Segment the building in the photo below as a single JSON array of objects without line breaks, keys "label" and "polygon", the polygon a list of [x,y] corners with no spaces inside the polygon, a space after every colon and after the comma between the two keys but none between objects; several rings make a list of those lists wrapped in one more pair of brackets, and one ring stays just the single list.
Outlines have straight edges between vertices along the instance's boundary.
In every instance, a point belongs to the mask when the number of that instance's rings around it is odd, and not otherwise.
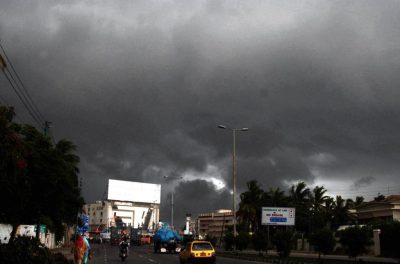
[{"label": "building", "polygon": [[216,238],[219,242],[223,237],[225,232],[228,226],[233,226],[233,214],[232,210],[219,210],[211,213],[203,213],[198,216],[197,221],[197,233],[200,237],[204,237],[208,236],[214,238]]},{"label": "building", "polygon": [[360,224],[365,224],[375,220],[380,220],[387,221],[396,220],[400,221],[400,195],[391,195],[380,201],[371,201],[364,204],[357,208],[356,211],[358,222]]},{"label": "building", "polygon": [[97,201],[94,203],[84,205],[83,209],[89,216],[90,231],[93,232],[111,227],[116,226],[116,220],[120,218],[127,227],[137,228],[146,226],[150,231],[154,230],[155,225],[159,222],[159,204],[142,203],[121,201],[104,200],[106,201]]},{"label": "building", "polygon": [[108,183],[108,191],[107,200],[97,201],[94,203],[84,205],[83,209],[89,216],[90,231],[93,232],[115,226],[118,224],[122,224],[127,227],[147,229],[152,232],[159,221],[159,213],[161,193],[161,184],[156,184],[115,180],[110,179]]}]

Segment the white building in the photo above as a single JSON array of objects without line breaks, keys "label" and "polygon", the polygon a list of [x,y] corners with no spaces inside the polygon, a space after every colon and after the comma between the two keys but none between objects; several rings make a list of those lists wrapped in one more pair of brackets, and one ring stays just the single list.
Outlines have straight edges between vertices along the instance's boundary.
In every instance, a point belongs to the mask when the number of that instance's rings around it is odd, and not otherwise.
[{"label": "white building", "polygon": [[161,185],[157,184],[135,182],[115,180],[110,179],[108,186],[108,199],[103,201],[97,201],[92,204],[86,204],[83,209],[89,216],[90,231],[94,233],[97,229],[102,230],[116,225],[116,220],[121,219],[124,224],[128,227],[136,228],[143,227],[150,230],[154,230],[155,226],[159,221],[159,213],[161,193]]},{"label": "white building", "polygon": [[97,201],[94,203],[84,205],[83,209],[89,216],[91,231],[94,232],[98,229],[102,230],[116,225],[115,219],[120,218],[126,226],[129,226],[135,228],[142,227],[146,224],[150,230],[154,229],[154,225],[159,222],[159,204],[141,203],[117,201],[106,200],[104,201]]}]

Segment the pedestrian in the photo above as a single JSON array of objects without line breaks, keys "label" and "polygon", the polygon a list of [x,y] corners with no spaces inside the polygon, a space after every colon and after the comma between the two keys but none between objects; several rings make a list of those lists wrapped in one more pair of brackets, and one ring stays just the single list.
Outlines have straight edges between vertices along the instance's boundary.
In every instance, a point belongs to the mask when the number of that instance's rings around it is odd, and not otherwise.
[{"label": "pedestrian", "polygon": [[86,232],[84,236],[83,235],[83,239],[85,244],[85,251],[83,259],[82,264],[87,264],[90,258],[89,256],[90,252],[89,236],[89,232]]},{"label": "pedestrian", "polygon": [[83,238],[80,234],[77,234],[74,245],[74,256],[75,264],[80,264],[84,263],[82,262],[85,254],[86,249],[86,245],[85,242]]}]

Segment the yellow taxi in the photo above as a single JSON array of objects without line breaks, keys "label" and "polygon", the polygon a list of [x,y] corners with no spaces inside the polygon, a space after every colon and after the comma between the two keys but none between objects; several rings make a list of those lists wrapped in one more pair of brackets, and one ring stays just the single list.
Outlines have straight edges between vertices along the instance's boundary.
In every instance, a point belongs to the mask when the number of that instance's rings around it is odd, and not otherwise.
[{"label": "yellow taxi", "polygon": [[214,264],[216,260],[215,251],[214,247],[212,245],[209,241],[200,241],[196,240],[194,241],[188,242],[185,248],[180,252],[179,256],[180,262],[181,264],[188,263],[207,263]]}]

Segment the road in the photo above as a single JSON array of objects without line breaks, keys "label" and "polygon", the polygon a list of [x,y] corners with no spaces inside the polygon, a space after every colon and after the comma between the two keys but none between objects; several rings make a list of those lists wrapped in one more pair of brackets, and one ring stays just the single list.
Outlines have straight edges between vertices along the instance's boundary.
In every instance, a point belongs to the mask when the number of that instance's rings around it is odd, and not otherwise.
[{"label": "road", "polygon": [[[108,244],[92,244],[93,253],[93,257],[89,263],[92,264],[112,264],[117,263],[138,264],[179,264],[178,254],[154,254],[151,246],[141,246],[139,247],[133,246],[130,248],[129,255],[125,262],[121,262],[121,260],[118,255],[119,251],[117,246],[112,246]],[[231,258],[217,258],[217,264],[256,264],[257,262],[229,259]]]}]

